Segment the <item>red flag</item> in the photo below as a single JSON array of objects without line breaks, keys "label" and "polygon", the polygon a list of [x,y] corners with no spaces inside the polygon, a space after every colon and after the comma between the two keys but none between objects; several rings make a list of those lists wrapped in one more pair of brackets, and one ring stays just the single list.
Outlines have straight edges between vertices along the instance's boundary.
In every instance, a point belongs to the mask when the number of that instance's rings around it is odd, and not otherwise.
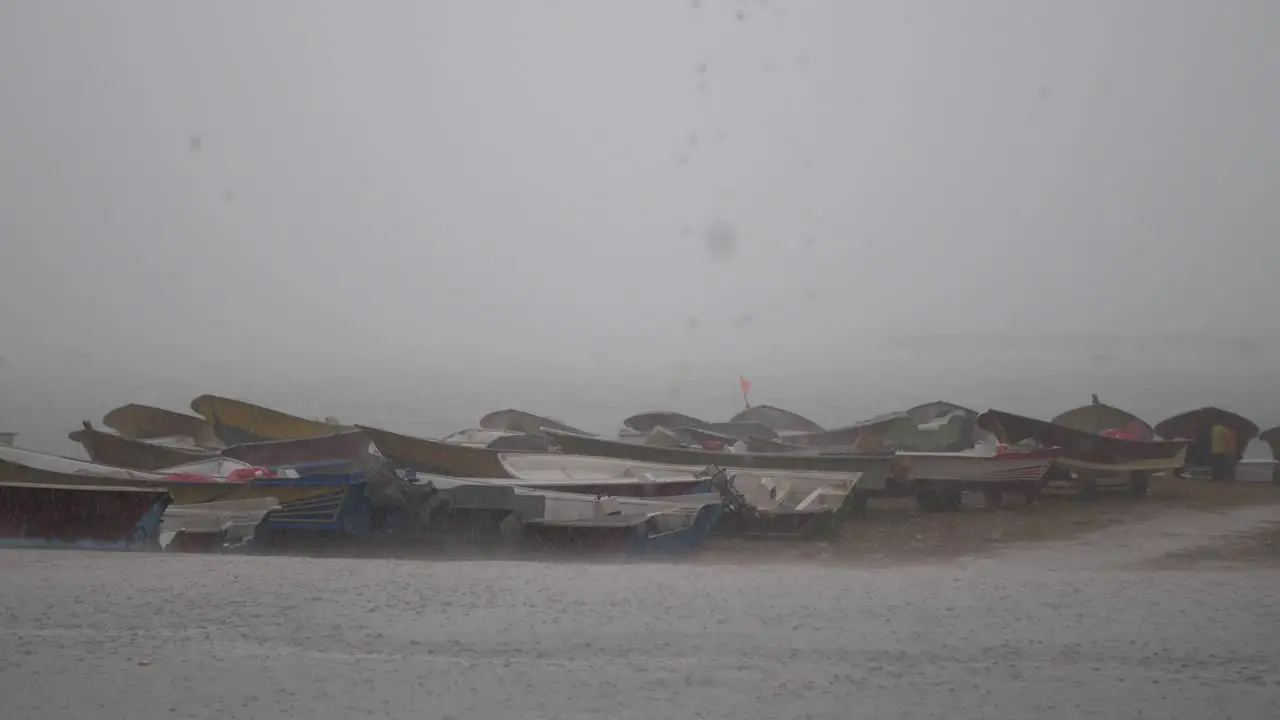
[{"label": "red flag", "polygon": [[745,377],[740,375],[740,385],[741,391],[744,396],[748,394],[751,384]]}]

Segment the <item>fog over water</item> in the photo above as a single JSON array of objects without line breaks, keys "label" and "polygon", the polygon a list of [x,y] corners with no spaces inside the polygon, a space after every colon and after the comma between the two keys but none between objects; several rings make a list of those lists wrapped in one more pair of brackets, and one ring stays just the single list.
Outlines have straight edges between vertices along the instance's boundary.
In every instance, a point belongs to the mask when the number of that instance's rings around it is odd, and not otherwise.
[{"label": "fog over water", "polygon": [[778,404],[834,425],[937,398],[1047,417],[1099,395],[1152,421],[1203,404],[1227,406],[1266,426],[1280,423],[1280,323],[1272,312],[1280,233],[1280,146],[1275,3],[993,1],[978,5],[871,2],[387,2],[298,2],[13,3],[0,8],[0,239],[0,425],[29,447],[71,452],[65,433],[126,401],[183,409],[200,392],[230,395],[295,412],[437,436],[473,423],[485,412],[512,405],[606,432],[631,412],[660,407],[718,419],[739,409],[738,374],[753,381],[752,402]]}]

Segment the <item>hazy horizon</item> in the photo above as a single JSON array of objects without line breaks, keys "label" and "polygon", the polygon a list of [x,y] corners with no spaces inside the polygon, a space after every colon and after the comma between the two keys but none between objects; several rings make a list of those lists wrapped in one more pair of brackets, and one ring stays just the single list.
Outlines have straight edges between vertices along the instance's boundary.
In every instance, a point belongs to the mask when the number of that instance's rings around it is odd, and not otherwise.
[{"label": "hazy horizon", "polygon": [[208,391],[304,413],[437,435],[474,423],[483,412],[513,405],[607,432],[629,413],[661,406],[715,418],[738,409],[737,375],[753,380],[753,401],[786,406],[830,426],[937,398],[1046,416],[1099,395],[1150,420],[1211,403],[1276,425],[1280,322],[1270,310],[1279,231],[1280,105],[1268,82],[1280,72],[1280,50],[1270,37],[1280,6],[1257,2],[1003,0],[954,6],[829,0],[637,3],[554,0],[536,4],[278,2],[15,3],[0,8],[0,88],[9,101],[0,123],[0,229],[6,261],[0,269],[0,427],[35,449],[70,450],[64,433],[131,400],[178,409]]}]

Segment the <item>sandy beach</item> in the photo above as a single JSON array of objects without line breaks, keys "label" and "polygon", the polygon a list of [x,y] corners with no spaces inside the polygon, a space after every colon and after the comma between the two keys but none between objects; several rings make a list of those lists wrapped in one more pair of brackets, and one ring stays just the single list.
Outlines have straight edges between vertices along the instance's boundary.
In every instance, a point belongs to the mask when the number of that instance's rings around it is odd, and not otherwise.
[{"label": "sandy beach", "polygon": [[227,718],[362,717],[478,718],[1079,717],[1243,718],[1276,716],[1279,699],[1280,631],[1273,611],[1280,575],[1276,567],[1280,512],[1272,486],[1215,487],[1184,481],[1158,486],[1143,502],[1117,497],[1096,503],[1048,500],[1032,509],[975,510],[943,515],[877,513],[847,527],[845,538],[824,545],[731,541],[689,559],[673,561],[455,561],[1,551],[0,686],[14,720],[101,717]]}]

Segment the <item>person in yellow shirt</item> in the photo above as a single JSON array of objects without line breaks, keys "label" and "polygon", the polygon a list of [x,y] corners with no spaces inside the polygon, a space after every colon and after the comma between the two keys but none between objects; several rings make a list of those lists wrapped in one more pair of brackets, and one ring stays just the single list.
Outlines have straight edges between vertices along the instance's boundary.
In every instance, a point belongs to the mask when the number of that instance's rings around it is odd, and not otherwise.
[{"label": "person in yellow shirt", "polygon": [[1227,481],[1233,478],[1237,451],[1235,433],[1229,428],[1221,424],[1214,424],[1211,431],[1212,478],[1216,481]]}]

